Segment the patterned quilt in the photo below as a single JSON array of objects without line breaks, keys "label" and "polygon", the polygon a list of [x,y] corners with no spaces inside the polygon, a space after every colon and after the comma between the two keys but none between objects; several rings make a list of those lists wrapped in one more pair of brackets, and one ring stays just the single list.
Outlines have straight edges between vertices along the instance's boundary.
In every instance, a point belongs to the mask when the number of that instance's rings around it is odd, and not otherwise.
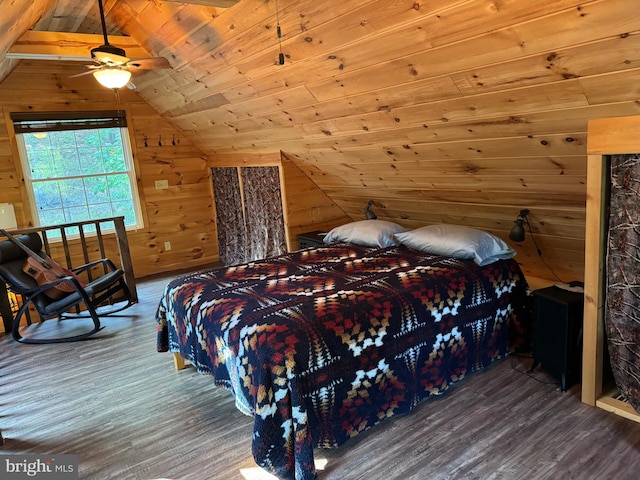
[{"label": "patterned quilt", "polygon": [[177,279],[167,285],[157,312],[159,351],[178,352],[193,363],[199,372],[212,375],[215,383],[233,392],[238,409],[254,417],[253,456],[258,464],[282,479],[316,479],[313,454],[314,447],[334,447],[391,416],[410,411],[422,398],[443,393],[449,386],[520,347],[528,348],[529,338],[526,281],[516,261],[505,260],[480,268],[471,261],[428,255],[401,246],[380,249],[337,243],[223,269],[201,272]]}]

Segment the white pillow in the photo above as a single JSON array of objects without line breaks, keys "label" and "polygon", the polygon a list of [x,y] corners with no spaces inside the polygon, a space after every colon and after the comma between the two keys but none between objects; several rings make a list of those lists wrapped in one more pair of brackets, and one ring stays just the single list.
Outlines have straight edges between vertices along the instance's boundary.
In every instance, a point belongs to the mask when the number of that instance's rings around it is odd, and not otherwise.
[{"label": "white pillow", "polygon": [[506,259],[514,257],[517,252],[512,249],[501,239],[487,232],[464,226],[441,224],[436,224],[423,227],[407,232],[395,234],[396,240],[406,246],[417,250],[436,255],[450,256],[461,259],[472,259],[480,266],[487,265],[501,259]]},{"label": "white pillow", "polygon": [[405,228],[395,223],[376,219],[377,220],[365,220],[353,222],[336,227],[329,232],[323,239],[324,243],[339,242],[346,242],[373,247],[386,247],[398,245],[393,234],[404,232]]}]

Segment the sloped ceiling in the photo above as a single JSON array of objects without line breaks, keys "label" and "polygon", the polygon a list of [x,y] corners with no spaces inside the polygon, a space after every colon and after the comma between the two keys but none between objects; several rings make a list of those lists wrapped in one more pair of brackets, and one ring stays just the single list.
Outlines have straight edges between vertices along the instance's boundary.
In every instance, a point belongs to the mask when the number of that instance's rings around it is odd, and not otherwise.
[{"label": "sloped ceiling", "polygon": [[[443,221],[478,226],[506,237],[518,210],[529,207],[539,245],[523,244],[523,253],[535,263],[538,246],[559,271],[579,278],[583,264],[586,167],[586,133],[588,119],[640,114],[640,22],[637,0],[442,0],[437,2],[373,0],[278,0],[264,0],[171,2],[155,0],[105,0],[110,34],[129,36],[150,54],[165,56],[173,69],[147,73],[134,79],[138,93],[209,156],[219,153],[281,151],[291,159],[347,213],[358,219],[367,200],[375,199],[379,216],[412,226]],[[19,40],[28,29],[99,34],[97,3],[68,0],[1,0],[0,79],[10,71],[24,47]],[[280,48],[285,55],[285,65],[277,64]],[[276,26],[279,19],[282,35],[279,43]]]}]

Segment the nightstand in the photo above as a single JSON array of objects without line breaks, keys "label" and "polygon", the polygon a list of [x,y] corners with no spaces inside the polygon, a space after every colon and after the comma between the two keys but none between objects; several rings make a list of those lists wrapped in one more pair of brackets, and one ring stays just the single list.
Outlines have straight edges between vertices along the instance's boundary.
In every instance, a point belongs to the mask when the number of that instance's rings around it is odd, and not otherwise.
[{"label": "nightstand", "polygon": [[563,289],[555,286],[545,288],[533,291],[533,356],[534,360],[531,371],[541,364],[542,368],[560,380],[562,392],[566,392],[567,388],[580,380],[582,356],[582,344],[583,310],[584,297],[583,293]]},{"label": "nightstand", "polygon": [[324,244],[323,239],[326,232],[321,231],[317,230],[318,231],[314,231],[298,234],[299,249],[304,249],[304,248],[320,246]]}]

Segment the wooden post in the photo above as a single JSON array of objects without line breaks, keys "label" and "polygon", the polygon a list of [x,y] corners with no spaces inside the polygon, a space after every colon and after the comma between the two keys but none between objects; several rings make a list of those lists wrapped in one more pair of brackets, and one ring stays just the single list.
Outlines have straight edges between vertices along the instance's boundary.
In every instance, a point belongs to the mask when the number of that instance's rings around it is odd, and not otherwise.
[{"label": "wooden post", "polygon": [[582,401],[595,407],[597,399],[602,395],[602,380],[604,344],[604,283],[606,218],[604,218],[605,207],[608,175],[606,171],[607,163],[601,155],[589,155],[587,166],[587,190],[585,240],[584,315],[583,335]]},{"label": "wooden post", "polygon": [[123,216],[114,218],[114,223],[118,248],[126,283],[130,290],[131,295],[134,302],[138,301],[136,285],[131,256]]}]

